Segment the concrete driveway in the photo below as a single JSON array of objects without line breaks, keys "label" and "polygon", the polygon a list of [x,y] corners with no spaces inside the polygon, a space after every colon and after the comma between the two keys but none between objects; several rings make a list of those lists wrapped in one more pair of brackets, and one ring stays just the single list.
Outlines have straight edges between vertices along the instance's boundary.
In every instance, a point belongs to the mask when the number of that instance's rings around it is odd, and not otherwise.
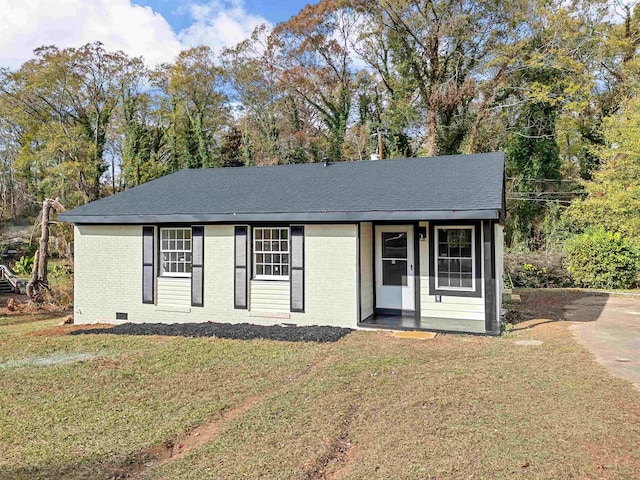
[{"label": "concrete driveway", "polygon": [[564,306],[564,320],[574,322],[570,327],[577,340],[592,352],[600,363],[612,374],[631,382],[640,390],[640,299],[618,296],[589,295],[572,301]]}]

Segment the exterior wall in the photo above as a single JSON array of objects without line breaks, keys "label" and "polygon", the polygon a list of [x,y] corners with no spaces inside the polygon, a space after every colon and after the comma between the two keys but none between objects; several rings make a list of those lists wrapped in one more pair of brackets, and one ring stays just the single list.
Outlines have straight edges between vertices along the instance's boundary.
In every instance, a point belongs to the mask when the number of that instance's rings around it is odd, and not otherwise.
[{"label": "exterior wall", "polygon": [[[74,310],[76,323],[118,323],[115,319],[116,312],[127,313],[129,322],[201,322],[208,321],[234,323],[248,322],[268,325],[282,322],[281,318],[270,311],[261,315],[255,308],[265,309],[265,293],[261,286],[250,281],[249,294],[249,310],[234,309],[234,225],[206,225],[204,233],[204,307],[190,307],[190,285],[190,279],[156,278],[156,304],[142,304],[142,227],[134,225],[77,225],[75,229],[75,241]],[[331,325],[357,327],[357,225],[305,225],[305,313],[291,313],[288,322],[300,325]]]},{"label": "exterior wall", "polygon": [[[482,297],[463,297],[442,295],[441,302],[435,303],[435,296],[429,294],[429,248],[430,240],[427,234],[427,238],[419,240],[420,266],[420,313],[423,322],[428,323],[429,318],[435,319],[433,328],[441,330],[464,331],[468,332],[485,333],[485,314],[484,281],[480,279],[482,286]],[[484,265],[484,253],[481,248],[481,265]],[[420,226],[427,227],[429,233],[428,222],[420,222]],[[480,237],[482,242],[482,222],[480,228]],[[456,224],[452,220],[452,225]]]},{"label": "exterior wall", "polygon": [[191,283],[189,278],[158,277],[156,285],[157,291],[157,302],[158,308],[169,309],[167,311],[190,312],[191,308]]},{"label": "exterior wall", "polygon": [[373,294],[375,286],[374,281],[373,256],[373,228],[372,223],[360,223],[360,286],[361,308],[361,321],[374,314],[374,296]]},{"label": "exterior wall", "polygon": [[305,313],[291,313],[292,323],[300,325],[309,324],[341,326],[353,328],[357,327],[358,306],[357,301],[357,226],[353,224],[317,224],[305,226]]},{"label": "exterior wall", "polygon": [[499,224],[495,224],[495,230],[494,234],[495,242],[495,260],[496,282],[496,306],[497,310],[496,315],[499,320],[501,317],[503,305],[504,275],[504,226]]},{"label": "exterior wall", "polygon": [[249,299],[252,315],[256,315],[263,311],[265,314],[278,313],[285,313],[284,318],[289,318],[290,304],[290,283],[279,281],[264,281],[252,280],[250,283],[250,292]]}]

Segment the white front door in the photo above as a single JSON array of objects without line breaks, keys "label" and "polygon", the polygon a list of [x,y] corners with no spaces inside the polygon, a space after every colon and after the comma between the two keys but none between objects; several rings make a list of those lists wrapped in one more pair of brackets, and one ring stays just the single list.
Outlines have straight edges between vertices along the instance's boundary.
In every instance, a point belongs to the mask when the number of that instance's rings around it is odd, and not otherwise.
[{"label": "white front door", "polygon": [[385,225],[376,227],[375,251],[376,267],[375,271],[376,285],[376,308],[404,310],[415,310],[414,243],[414,230],[412,225]]}]

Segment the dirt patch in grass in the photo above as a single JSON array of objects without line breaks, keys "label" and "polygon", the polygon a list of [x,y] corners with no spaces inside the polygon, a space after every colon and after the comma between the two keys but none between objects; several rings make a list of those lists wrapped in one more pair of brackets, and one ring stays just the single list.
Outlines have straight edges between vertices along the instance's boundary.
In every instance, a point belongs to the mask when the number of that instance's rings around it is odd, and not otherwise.
[{"label": "dirt patch in grass", "polygon": [[51,337],[69,335],[73,332],[80,331],[94,330],[98,330],[102,331],[113,327],[113,325],[105,324],[94,324],[90,325],[60,325],[45,329],[36,331],[29,333],[29,335],[36,336],[40,336]]},{"label": "dirt patch in grass", "polygon": [[201,337],[214,337],[223,339],[252,340],[256,339],[295,342],[331,343],[339,340],[354,330],[347,328],[320,326],[298,327],[290,326],[265,326],[246,323],[234,324],[207,322],[205,323],[181,323],[173,324],[151,323],[127,323],[107,328],[78,329],[70,332],[71,335],[94,334],[99,334],[103,333],[115,335],[148,335],[177,336],[194,338]]},{"label": "dirt patch in grass", "polygon": [[340,427],[337,433],[327,444],[323,452],[316,458],[311,463],[304,471],[303,476],[303,480],[328,480],[338,478],[346,473],[344,468],[352,448],[352,443],[350,437],[350,425],[356,410],[356,406],[350,406],[340,423]]},{"label": "dirt patch in grass", "polygon": [[132,464],[123,469],[116,470],[111,477],[116,479],[137,478],[147,469],[165,464],[167,462],[179,459],[193,449],[209,442],[213,441],[223,427],[230,422],[242,416],[251,408],[263,400],[264,395],[247,398],[234,408],[221,412],[219,416],[193,429],[180,439],[170,438],[140,454],[136,455]]},{"label": "dirt patch in grass", "polygon": [[[594,294],[583,290],[565,289],[540,289],[526,290],[517,290],[521,298],[520,302],[512,302],[509,307],[508,322],[517,325],[528,320],[547,321],[579,321],[588,322],[597,320],[604,308],[608,298],[608,294]],[[580,311],[576,311],[579,305]]]},{"label": "dirt patch in grass", "polygon": [[13,312],[9,314],[4,314],[0,313],[0,327],[5,326],[16,325],[30,323],[43,322],[49,320],[63,317],[64,313],[53,311],[52,312],[46,311],[45,312],[17,313]]}]

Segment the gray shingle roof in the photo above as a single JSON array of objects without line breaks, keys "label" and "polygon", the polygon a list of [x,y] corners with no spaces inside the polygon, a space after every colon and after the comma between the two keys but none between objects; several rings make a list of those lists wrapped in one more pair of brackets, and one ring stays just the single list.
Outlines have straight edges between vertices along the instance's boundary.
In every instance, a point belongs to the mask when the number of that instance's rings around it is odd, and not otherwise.
[{"label": "gray shingle roof", "polygon": [[502,208],[504,165],[504,153],[330,163],[327,167],[322,163],[258,167],[201,169],[184,170],[74,209],[60,216],[61,220],[77,223],[149,223],[174,222],[272,221],[425,220],[476,218],[498,218]]}]

